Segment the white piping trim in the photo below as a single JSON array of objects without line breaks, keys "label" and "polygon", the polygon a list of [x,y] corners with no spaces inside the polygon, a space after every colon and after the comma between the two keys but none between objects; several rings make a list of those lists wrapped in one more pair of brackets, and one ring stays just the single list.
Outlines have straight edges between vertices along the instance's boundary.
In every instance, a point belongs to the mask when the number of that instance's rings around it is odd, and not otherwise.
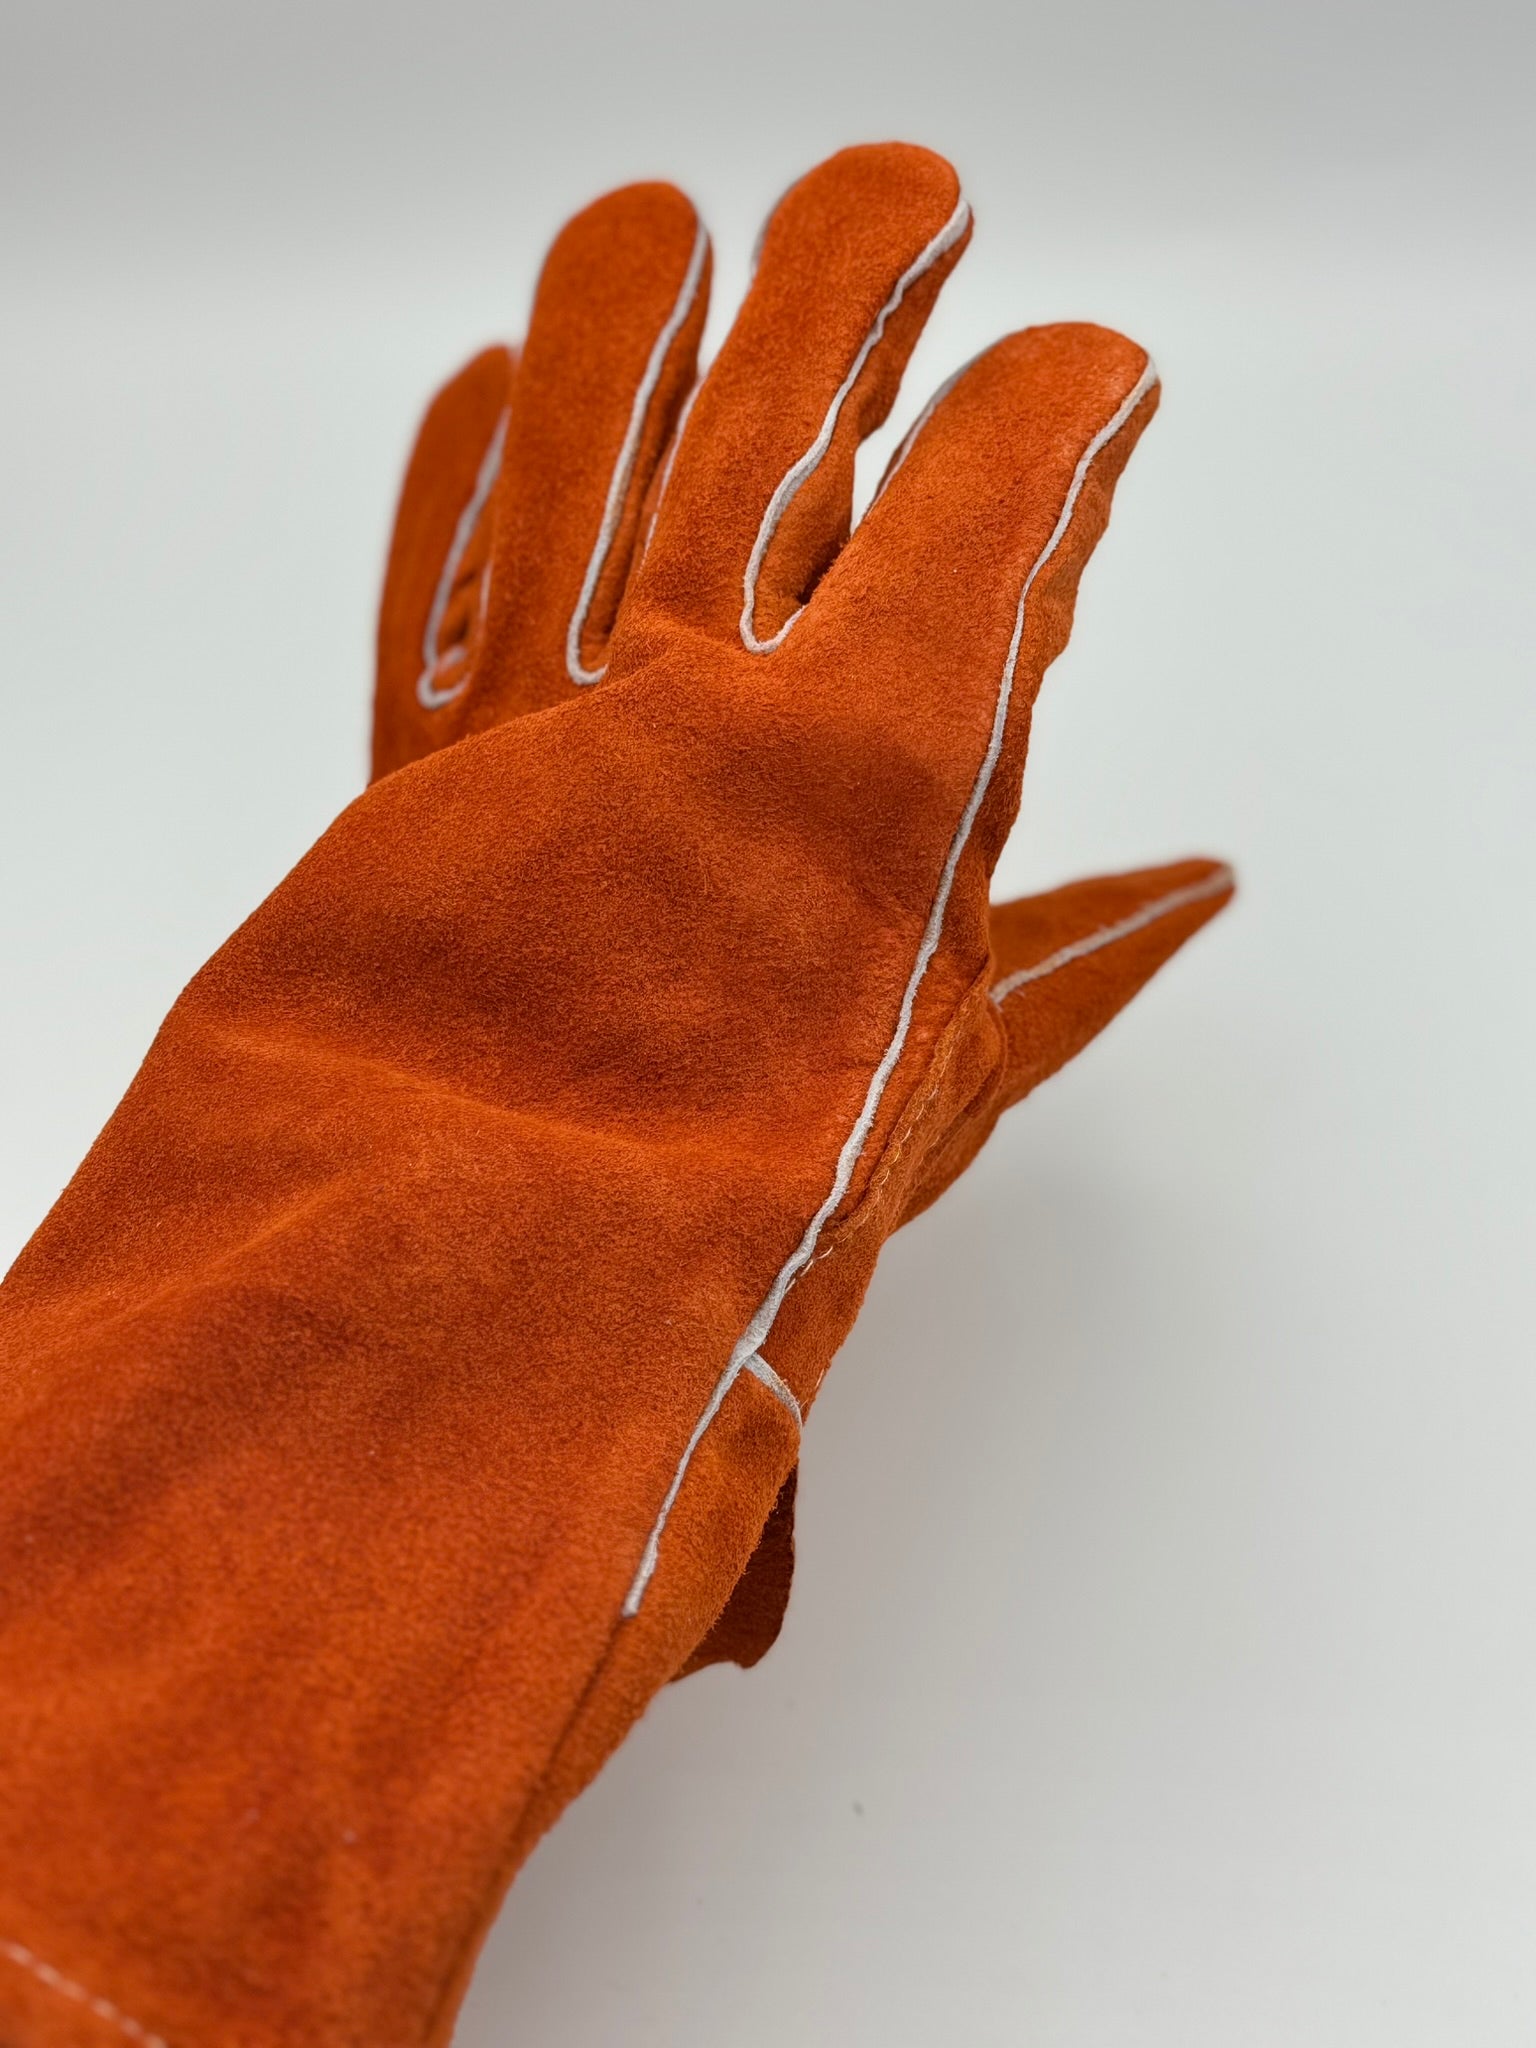
[{"label": "white piping trim", "polygon": [[633,403],[626,433],[610,482],[600,527],[567,631],[565,654],[568,677],[579,686],[594,686],[606,673],[606,664],[590,671],[582,665],[580,644],[593,598],[621,522],[648,410],[663,371],[668,354],[695,302],[709,244],[707,233],[700,222],[687,269],[676,302],[655,341]]},{"label": "white piping trim", "polygon": [[1232,868],[1224,866],[1202,881],[1177,890],[1144,906],[1114,924],[1099,929],[1067,945],[1041,961],[1005,977],[990,989],[993,1002],[1000,1004],[1022,988],[1147,927],[1178,910],[1231,892],[1236,883]]},{"label": "white piping trim", "polygon": [[757,585],[767,550],[790,503],[823,460],[832,441],[843,406],[907,291],[951,249],[964,233],[971,219],[969,204],[962,198],[945,224],[902,274],[874,321],[843,380],[834,395],[815,441],[784,475],[769,501],[744,573],[740,636],[747,651],[760,654],[771,652],[782,643],[801,611],[794,612],[770,638],[759,639],[754,628]]},{"label": "white piping trim", "polygon": [[150,2031],[108,1999],[91,1994],[83,1986],[59,1972],[23,1945],[7,1939],[0,1939],[0,1954],[61,1996],[82,2006],[144,2048],[167,2048],[167,2044],[161,2036]]},{"label": "white piping trim", "polygon": [[694,384],[681,408],[661,472],[651,516],[641,547],[642,561],[649,549],[671,479],[684,433],[695,402],[702,387],[701,379]]},{"label": "white piping trim", "polygon": [[635,1615],[658,1563],[660,1539],[693,1455],[730,1388],[767,1339],[788,1290],[814,1254],[821,1231],[843,1199],[877,1115],[885,1088],[901,1057],[912,1020],[917,994],[939,942],[955,875],[1002,750],[1030,590],[1066,535],[1093,459],[1124,426],[1159,379],[1149,356],[1144,370],[1109,421],[1095,433],[1079,459],[1056,524],[1024,580],[999,687],[988,744],[948,850],[911,973],[904,989],[894,1033],[868,1084],[865,1100],[839,1154],[831,1187],[737,1343],[682,1454],[651,1531],[621,1612],[625,1618]]},{"label": "white piping trim", "polygon": [[718,1381],[685,1447],[663,1499],[655,1522],[647,1539],[635,1577],[626,1596],[621,1612],[624,1618],[630,1618],[637,1612],[646,1587],[657,1566],[660,1540],[695,1450],[712,1422],[746,1362],[733,1354],[732,1361]]},{"label": "white piping trim", "polygon": [[745,1369],[756,1377],[792,1415],[798,1428],[803,1427],[803,1413],[799,1403],[791,1388],[761,1355],[755,1352],[744,1363]]},{"label": "white piping trim", "polygon": [[[423,670],[416,683],[417,702],[426,710],[438,709],[460,696],[469,681],[467,675],[447,690],[437,688],[432,679],[439,668],[463,659],[463,648],[452,649],[445,655],[438,653],[438,638],[461,560],[497,480],[503,455],[510,410],[503,408],[479,467],[473,491],[458,520],[431,606],[423,638]],[[480,607],[483,611],[488,584],[482,577]]]},{"label": "white piping trim", "polygon": [[661,1537],[683,1483],[693,1455],[719,1411],[730,1390],[744,1371],[757,1378],[792,1414],[798,1427],[803,1425],[803,1413],[791,1389],[756,1350],[742,1355],[739,1344],[729,1365],[720,1378],[685,1447],[643,1551],[640,1564],[621,1610],[622,1618],[631,1618],[638,1610],[646,1588],[657,1566]]}]

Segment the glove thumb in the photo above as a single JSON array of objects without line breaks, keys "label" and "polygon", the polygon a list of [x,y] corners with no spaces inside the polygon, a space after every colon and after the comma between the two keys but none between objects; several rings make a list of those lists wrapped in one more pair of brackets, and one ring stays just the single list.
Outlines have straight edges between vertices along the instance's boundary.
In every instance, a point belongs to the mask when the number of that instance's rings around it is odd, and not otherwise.
[{"label": "glove thumb", "polygon": [[992,994],[1007,1033],[1007,1064],[998,1109],[1009,1107],[1077,1055],[1188,940],[1231,900],[1236,881],[1228,865],[1195,857],[1170,865],[1084,880],[992,908],[990,928],[994,962]]},{"label": "glove thumb", "polygon": [[936,1155],[908,1203],[903,1222],[931,1204],[975,1157],[1001,1113],[1074,1058],[1100,1032],[1175,952],[1231,899],[1236,884],[1230,866],[1213,860],[1194,857],[1174,864],[1080,881],[993,907],[990,922],[993,969],[991,991],[1007,1040],[1002,1081],[979,1114],[963,1123]]},{"label": "glove thumb", "polygon": [[[990,926],[993,967],[992,992],[1006,1033],[1007,1051],[1002,1083],[979,1115],[963,1124],[937,1155],[906,1208],[904,1222],[929,1205],[969,1163],[989,1135],[998,1115],[1071,1059],[1096,1036],[1171,956],[1230,900],[1236,883],[1229,866],[1198,857],[1167,866],[1087,879],[992,908]],[[770,1648],[782,1623],[793,1571],[793,1521],[795,1473],[791,1473],[753,1557],[722,1614],[678,1676],[724,1660],[751,1666]]]}]

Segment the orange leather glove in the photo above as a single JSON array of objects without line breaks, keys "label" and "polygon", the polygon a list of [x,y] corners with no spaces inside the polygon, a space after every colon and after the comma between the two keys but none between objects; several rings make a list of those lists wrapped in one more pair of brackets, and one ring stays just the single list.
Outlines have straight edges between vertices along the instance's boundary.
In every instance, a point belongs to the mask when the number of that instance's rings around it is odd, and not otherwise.
[{"label": "orange leather glove", "polygon": [[[642,552],[676,419],[690,389],[709,290],[709,248],[694,208],[674,187],[647,183],[611,193],[571,220],[549,252],[523,352],[497,345],[474,357],[434,398],[420,426],[399,501],[380,611],[372,763],[375,778],[490,722],[562,702],[592,687],[631,572]],[[928,1205],[975,1154],[999,1114],[1074,1057],[1232,893],[1231,873],[1222,863],[1196,859],[1073,884],[993,908],[990,921],[992,989],[1008,1034],[994,1096],[915,1187],[901,1222]],[[726,1660],[750,1667],[770,1648],[784,1619],[794,1562],[792,1468],[743,1578],[683,1672]]]},{"label": "orange leather glove", "polygon": [[[444,665],[446,606],[428,692],[463,739],[376,781],[187,988],[113,1119],[0,1291],[0,2036],[11,2048],[442,2042],[497,1901],[532,1842],[715,1626],[795,1462],[802,1416],[854,1315],[884,1236],[964,1164],[1017,1084],[1050,1067],[1074,986],[1193,928],[1228,886],[1208,864],[1154,895],[1105,882],[1088,928],[1077,897],[1017,917],[1019,996],[994,974],[986,883],[1016,808],[1033,692],[1066,636],[1077,578],[1157,389],[1144,352],[1103,329],[1065,326],[1010,337],[943,394],[852,539],[846,537],[855,443],[884,414],[924,313],[969,229],[949,166],[894,146],[835,157],[780,203],[746,304],[692,408],[663,489],[646,483],[689,375],[688,259],[640,367],[662,363],[622,488],[602,489],[604,552],[540,551],[536,447],[564,429],[537,382],[539,314],[515,377],[477,646]],[[539,706],[535,657],[562,616],[575,668],[604,682]],[[574,615],[530,592],[584,560]]]}]

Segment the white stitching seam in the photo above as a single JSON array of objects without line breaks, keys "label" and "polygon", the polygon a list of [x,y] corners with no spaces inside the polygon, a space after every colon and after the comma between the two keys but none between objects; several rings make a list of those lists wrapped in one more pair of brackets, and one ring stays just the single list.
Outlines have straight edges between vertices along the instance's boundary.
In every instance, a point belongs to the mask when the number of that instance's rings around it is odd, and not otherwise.
[{"label": "white stitching seam", "polygon": [[595,685],[606,675],[606,665],[588,671],[581,660],[581,638],[600,577],[616,537],[632,478],[646,417],[669,352],[696,299],[709,240],[701,223],[697,230],[692,254],[675,304],[656,339],[635,397],[625,437],[611,478],[600,527],[568,628],[565,655],[567,672],[572,682],[580,686]]},{"label": "white stitching seam", "polygon": [[988,744],[950,845],[889,1044],[871,1078],[861,1110],[841,1149],[830,1189],[734,1349],[683,1452],[647,1541],[621,1612],[625,1618],[636,1614],[658,1561],[660,1540],[693,1454],[733,1383],[768,1337],[790,1286],[813,1256],[820,1233],[843,1199],[878,1113],[885,1088],[900,1059],[910,1027],[918,991],[938,944],[957,868],[1001,754],[1030,589],[1065,537],[1094,457],[1125,425],[1159,379],[1150,357],[1143,372],[1109,421],[1094,435],[1080,457],[1052,533],[1024,579],[998,692]]},{"label": "white stitching seam", "polygon": [[1231,869],[1225,865],[1200,882],[1178,889],[1144,906],[1111,925],[1100,928],[1071,943],[1037,963],[1017,971],[994,984],[989,994],[998,1005],[1025,987],[1146,928],[1173,912],[1230,892],[1236,880]]},{"label": "white stitching seam", "polygon": [[0,1954],[35,1977],[51,1990],[79,2004],[144,2048],[167,2048],[167,2044],[161,2036],[150,2031],[107,1999],[95,1996],[73,1980],[64,1976],[21,1944],[0,1938]]},{"label": "white stitching seam", "polygon": [[906,293],[961,238],[970,222],[969,204],[962,198],[945,224],[903,273],[876,317],[840,386],[834,395],[816,438],[784,475],[770,499],[744,573],[740,637],[747,651],[760,654],[771,652],[781,644],[802,612],[798,610],[768,639],[758,639],[755,628],[757,585],[768,549],[784,515],[798,491],[819,466],[830,447],[843,406]]},{"label": "white stitching seam", "polygon": [[[465,657],[460,647],[440,655],[437,642],[461,561],[496,481],[501,465],[510,411],[504,409],[499,417],[477,473],[472,493],[459,517],[434,595],[423,638],[423,669],[416,685],[416,697],[423,710],[438,709],[457,698],[470,680],[466,675],[449,689],[439,689],[432,680],[438,669]],[[483,614],[488,588],[488,578],[482,575],[478,607]]]},{"label": "white stitching seam", "polygon": [[745,1369],[756,1377],[792,1415],[798,1428],[803,1426],[803,1414],[799,1403],[790,1387],[759,1353],[753,1353],[744,1363]]},{"label": "white stitching seam", "polygon": [[803,1416],[792,1390],[755,1349],[741,1356],[739,1345],[728,1367],[717,1382],[678,1463],[645,1546],[637,1574],[620,1613],[626,1619],[638,1611],[640,1600],[657,1564],[661,1536],[677,1498],[693,1456],[735,1382],[744,1371],[753,1375],[793,1414],[798,1429]]},{"label": "white stitching seam", "polygon": [[702,380],[697,380],[691,389],[681,408],[661,470],[650,520],[641,544],[640,554],[642,559],[649,549],[669,486],[684,433],[695,402],[702,387]]}]

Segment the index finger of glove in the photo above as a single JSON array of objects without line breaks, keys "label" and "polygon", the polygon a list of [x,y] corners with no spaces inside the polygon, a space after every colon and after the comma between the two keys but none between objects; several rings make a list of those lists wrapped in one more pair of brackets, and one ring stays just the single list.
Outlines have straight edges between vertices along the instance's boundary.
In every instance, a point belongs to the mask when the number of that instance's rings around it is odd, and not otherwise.
[{"label": "index finger of glove", "polygon": [[641,610],[704,628],[714,638],[759,654],[773,647],[848,533],[856,447],[888,412],[907,359],[943,280],[969,237],[970,216],[951,165],[927,150],[891,143],[845,150],[808,174],[779,203],[766,228],[754,280],[734,324],[691,409],[635,590]]},{"label": "index finger of glove", "polygon": [[1016,809],[1030,709],[1043,672],[1068,638],[1079,577],[1107,522],[1113,487],[1157,401],[1157,374],[1145,351],[1119,334],[1086,324],[1032,329],[1006,338],[974,362],[941,394],[899,456],[884,489],[832,569],[791,641],[797,667],[838,676],[845,696],[856,693],[864,716],[944,784],[972,787],[978,809],[970,845],[991,867]]}]

